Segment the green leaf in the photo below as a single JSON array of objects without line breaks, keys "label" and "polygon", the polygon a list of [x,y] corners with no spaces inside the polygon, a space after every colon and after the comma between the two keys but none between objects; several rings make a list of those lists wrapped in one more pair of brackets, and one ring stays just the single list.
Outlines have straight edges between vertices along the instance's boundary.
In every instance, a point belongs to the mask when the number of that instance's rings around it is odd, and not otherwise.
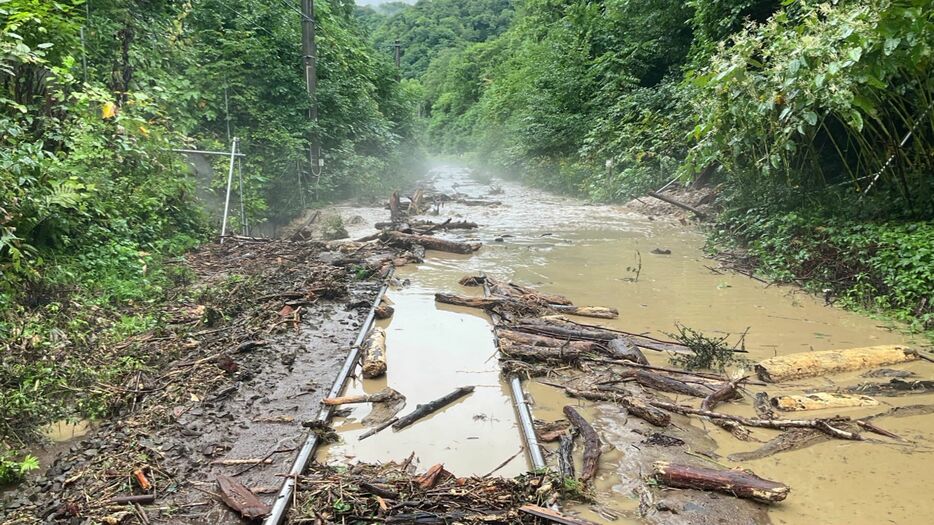
[{"label": "green leaf", "polygon": [[817,125],[818,115],[812,111],[805,111],[803,115],[804,119],[812,126]]}]

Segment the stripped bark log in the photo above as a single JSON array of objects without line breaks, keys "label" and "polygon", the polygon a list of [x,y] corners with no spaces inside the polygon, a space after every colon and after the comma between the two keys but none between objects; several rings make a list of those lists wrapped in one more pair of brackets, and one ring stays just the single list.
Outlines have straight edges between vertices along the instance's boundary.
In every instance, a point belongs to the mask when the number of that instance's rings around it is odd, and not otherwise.
[{"label": "stripped bark log", "polygon": [[614,308],[597,306],[577,306],[567,305],[549,304],[549,308],[561,313],[579,316],[606,319],[615,319],[619,317],[618,310]]},{"label": "stripped bark log", "polygon": [[271,509],[268,505],[259,500],[248,488],[238,481],[230,477],[220,475],[215,478],[220,492],[221,499],[230,507],[248,519],[256,519],[267,515]]},{"label": "stripped bark log", "polygon": [[409,248],[415,245],[423,246],[425,249],[460,254],[470,254],[480,249],[481,243],[469,243],[446,240],[431,236],[417,235],[412,235],[394,231],[385,231],[379,236],[383,241],[393,245]]},{"label": "stripped bark log", "polygon": [[435,300],[441,303],[459,306],[482,309],[490,309],[507,303],[509,299],[498,297],[473,297],[439,292],[435,294]]},{"label": "stripped bark log", "polygon": [[425,404],[420,404],[410,413],[404,416],[400,417],[398,421],[392,425],[393,429],[398,431],[404,428],[463,397],[473,392],[475,388],[472,386],[465,386],[459,388],[448,394],[440,398]]},{"label": "stripped bark log", "polygon": [[386,337],[384,329],[376,326],[371,332],[364,349],[362,368],[364,378],[375,378],[384,375],[387,370],[386,347]]},{"label": "stripped bark log", "polygon": [[852,407],[875,406],[879,404],[876,400],[868,396],[847,394],[818,392],[800,395],[786,395],[773,397],[770,401],[772,406],[783,411],[802,411]]},{"label": "stripped bark log", "polygon": [[568,420],[578,431],[584,443],[582,470],[580,478],[582,482],[586,483],[593,479],[596,475],[601,454],[600,441],[596,432],[590,424],[571,406],[564,406],[563,411]]},{"label": "stripped bark log", "polygon": [[655,480],[667,486],[682,488],[721,492],[741,498],[747,498],[766,503],[772,503],[784,500],[790,491],[789,486],[759,477],[752,473],[739,470],[720,470],[694,466],[673,464],[661,461],[654,464],[653,468]]},{"label": "stripped bark log", "polygon": [[321,401],[323,405],[335,406],[345,404],[368,403],[374,403],[398,400],[402,395],[397,391],[389,387],[386,387],[378,392],[371,394],[364,394],[348,396],[344,396],[333,398],[327,398]]},{"label": "stripped bark log", "polygon": [[885,345],[879,346],[791,354],[767,359],[756,365],[755,369],[760,378],[767,382],[779,382],[788,380],[826,375],[912,361],[919,358],[917,352],[900,345]]}]

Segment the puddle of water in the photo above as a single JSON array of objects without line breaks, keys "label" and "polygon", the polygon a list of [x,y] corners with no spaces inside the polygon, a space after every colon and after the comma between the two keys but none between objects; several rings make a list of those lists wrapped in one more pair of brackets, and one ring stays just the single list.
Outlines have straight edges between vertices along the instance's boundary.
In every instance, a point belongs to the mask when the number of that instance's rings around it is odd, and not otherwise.
[{"label": "puddle of water", "polygon": [[[430,253],[424,265],[400,269],[397,277],[411,279],[412,286],[389,293],[397,312],[388,326],[389,373],[385,380],[354,384],[350,393],[376,391],[388,385],[408,396],[408,404],[402,413],[465,384],[478,385],[477,392],[454,406],[397,434],[388,429],[360,443],[355,440],[368,407],[358,407],[337,427],[345,441],[324,451],[329,460],[385,461],[404,458],[413,450],[426,466],[441,461],[455,474],[484,474],[519,449],[519,433],[506,386],[500,382],[488,319],[475,311],[435,306],[431,295],[436,291],[476,292],[456,285],[463,275],[480,271],[568,296],[577,304],[611,306],[620,309],[620,319],[600,323],[626,330],[663,336],[679,323],[711,334],[748,332],[746,344],[750,361],[803,351],[913,342],[910,338],[859,315],[827,307],[822,301],[789,287],[767,286],[742,276],[712,273],[702,252],[703,235],[678,224],[650,220],[617,206],[595,206],[497,180],[504,194],[488,195],[488,186],[473,181],[455,170],[448,170],[434,183],[439,190],[504,202],[500,207],[470,207],[447,203],[439,216],[478,221],[481,229],[452,236],[483,241],[485,246],[472,257]],[[923,523],[934,511],[934,501],[923,492],[934,482],[931,446],[934,428],[930,417],[879,420],[882,427],[916,440],[923,448],[834,441],[744,464],[761,476],[785,482],[792,487],[791,496],[769,513],[775,523]],[[634,517],[638,501],[618,486],[618,459],[609,451],[604,456],[597,488],[600,502],[623,516],[615,524]],[[578,404],[554,389],[531,383],[526,386],[534,398],[533,416],[540,419],[557,419],[564,404]],[[861,379],[855,374],[783,385],[783,394],[806,389],[854,384]],[[755,448],[716,429],[712,432],[725,465],[727,453]],[[892,405],[931,403],[934,395],[881,399]],[[739,404],[722,405],[721,410],[752,414],[748,399]],[[511,476],[528,466],[518,458],[499,473]],[[909,367],[928,377],[931,365],[917,362]],[[885,405],[860,412],[836,411],[846,415],[862,415],[886,410]],[[655,364],[666,364],[664,355],[646,355]],[[671,255],[652,255],[653,248],[671,249]],[[775,433],[756,431],[760,439],[769,439]],[[595,521],[608,521],[583,509]]]},{"label": "puddle of water", "polygon": [[44,437],[53,443],[60,443],[69,441],[86,435],[92,428],[91,422],[87,420],[72,421],[66,420],[61,420],[52,423],[42,428],[41,432]]}]

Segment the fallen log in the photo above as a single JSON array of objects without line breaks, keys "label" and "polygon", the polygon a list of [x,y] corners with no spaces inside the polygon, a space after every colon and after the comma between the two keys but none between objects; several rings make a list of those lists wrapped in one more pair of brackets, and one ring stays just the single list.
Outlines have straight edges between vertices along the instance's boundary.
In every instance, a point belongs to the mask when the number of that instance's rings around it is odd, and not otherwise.
[{"label": "fallen log", "polygon": [[238,512],[243,517],[251,520],[266,516],[271,510],[270,506],[264,503],[255,496],[248,488],[238,481],[227,476],[220,475],[215,478],[220,492],[220,496],[223,502],[231,508]]},{"label": "fallen log", "polygon": [[465,386],[459,388],[448,394],[438,399],[425,404],[420,404],[410,413],[399,418],[392,426],[394,430],[398,431],[408,426],[459,399],[473,392],[475,388],[472,386]]},{"label": "fallen log", "polygon": [[581,390],[550,383],[545,383],[555,387],[563,388],[568,395],[576,398],[597,401],[609,401],[618,403],[626,409],[630,414],[655,426],[666,427],[670,424],[670,416],[664,411],[652,406],[645,401],[631,394],[618,391],[603,391]]},{"label": "fallen log", "polygon": [[348,396],[344,396],[333,398],[326,398],[322,400],[322,404],[330,406],[336,406],[345,404],[374,403],[398,400],[402,395],[392,388],[386,387],[378,392],[371,394],[363,394]]},{"label": "fallen log", "polygon": [[934,381],[928,380],[906,380],[898,378],[894,378],[886,383],[865,383],[851,387],[846,389],[846,392],[877,396],[884,396],[888,397],[915,394],[927,393],[934,389]]},{"label": "fallen log", "polygon": [[820,392],[800,395],[785,395],[772,397],[770,401],[774,408],[784,411],[802,411],[854,407],[875,406],[879,404],[876,400],[868,396],[847,394]]},{"label": "fallen log", "polygon": [[394,231],[385,231],[379,236],[383,241],[393,245],[401,246],[407,248],[417,245],[423,246],[425,249],[460,254],[470,254],[480,249],[481,243],[471,243],[452,241],[430,236],[418,235],[412,235]]},{"label": "fallen log", "polygon": [[614,308],[595,306],[574,306],[568,305],[548,304],[549,308],[561,313],[579,316],[606,319],[615,319],[619,317],[618,310]]},{"label": "fallen log", "polygon": [[785,431],[753,451],[730,454],[728,457],[729,461],[742,462],[764,458],[781,452],[795,450],[828,440],[828,436],[822,432],[814,429],[804,428],[794,428]]},{"label": "fallen log", "polygon": [[545,520],[563,525],[596,525],[595,523],[585,520],[566,516],[556,511],[531,504],[526,504],[519,508],[520,511]]},{"label": "fallen log", "polygon": [[499,297],[473,297],[439,292],[435,294],[435,300],[440,303],[479,309],[488,309],[505,304],[510,300]]},{"label": "fallen log", "polygon": [[694,397],[705,398],[711,393],[712,389],[703,390],[695,386],[671,377],[657,373],[642,369],[635,370],[627,370],[620,375],[624,378],[631,378],[644,387],[666,392],[686,395]]},{"label": "fallen log", "polygon": [[691,212],[693,213],[702,220],[706,220],[706,214],[696,208],[656,192],[648,192],[647,195]]},{"label": "fallen log", "polygon": [[393,417],[371,429],[358,436],[358,440],[362,440],[372,436],[387,428],[397,422],[399,418],[397,417]]},{"label": "fallen log", "polygon": [[898,435],[881,428],[873,424],[868,421],[862,420],[856,420],[857,425],[871,432],[888,437],[892,438],[899,441],[903,441],[905,440]]},{"label": "fallen log", "polygon": [[763,381],[775,383],[795,379],[828,375],[841,372],[852,371],[906,362],[918,359],[918,353],[901,345],[884,345],[880,346],[790,354],[767,359],[754,366],[758,375]]},{"label": "fallen log", "polygon": [[363,377],[368,379],[379,377],[385,374],[387,370],[386,345],[386,335],[384,329],[376,326],[371,332],[364,349],[363,359],[362,363]]},{"label": "fallen log", "polygon": [[601,455],[600,442],[598,435],[591,425],[571,406],[565,406],[563,409],[564,414],[573,427],[577,429],[584,443],[584,447],[582,469],[580,478],[582,482],[587,483],[595,477],[598,467],[599,459]]},{"label": "fallen log", "polygon": [[720,402],[735,398],[738,394],[737,390],[738,384],[747,379],[746,377],[725,383],[721,388],[710,394],[705,398],[701,404],[701,409],[706,410],[713,410]]},{"label": "fallen log", "polygon": [[655,479],[661,484],[672,487],[710,491],[716,491],[732,495],[736,497],[751,499],[765,503],[772,503],[784,500],[790,491],[789,486],[759,477],[752,473],[740,470],[722,470],[675,464],[661,461],[655,463],[653,467]]},{"label": "fallen log", "polygon": [[584,356],[593,355],[593,350],[600,347],[590,348],[570,345],[561,347],[530,346],[526,345],[513,343],[508,340],[501,340],[499,347],[500,353],[510,358],[528,361],[548,361],[572,364],[577,364]]},{"label": "fallen log", "polygon": [[839,417],[828,419],[798,420],[782,420],[749,418],[693,408],[658,400],[653,400],[648,403],[655,407],[684,415],[695,415],[715,419],[726,419],[734,421],[742,425],[755,427],[785,430],[791,428],[811,428],[819,430],[835,438],[850,440],[863,440],[858,433],[843,430],[830,425],[832,423],[849,421],[849,418]]},{"label": "fallen log", "polygon": [[575,469],[573,457],[574,439],[572,435],[567,432],[563,432],[559,438],[558,462],[559,468],[559,472],[562,478],[575,479]]},{"label": "fallen log", "polygon": [[573,348],[583,352],[591,352],[596,353],[600,351],[600,347],[598,343],[591,341],[571,341],[563,340],[546,336],[542,336],[504,329],[497,329],[497,335],[502,342],[504,340],[510,343],[536,347],[562,348],[561,347]]},{"label": "fallen log", "polygon": [[677,353],[694,353],[689,347],[678,343],[660,340],[650,337],[626,332],[587,325],[582,325],[561,319],[550,318],[546,319],[536,318],[526,318],[519,321],[510,329],[565,339],[598,341],[605,342],[611,341],[621,336],[626,336],[640,348]]}]

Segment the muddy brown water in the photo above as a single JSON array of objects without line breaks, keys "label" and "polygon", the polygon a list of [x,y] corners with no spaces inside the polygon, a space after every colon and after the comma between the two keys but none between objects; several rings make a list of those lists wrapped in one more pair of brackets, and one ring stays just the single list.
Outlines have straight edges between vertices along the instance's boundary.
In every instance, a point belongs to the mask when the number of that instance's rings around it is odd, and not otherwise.
[{"label": "muddy brown water", "polygon": [[[423,468],[438,462],[457,475],[486,474],[519,450],[521,439],[507,385],[500,379],[490,319],[477,311],[434,304],[433,294],[441,290],[475,295],[479,291],[456,284],[464,274],[483,272],[568,296],[576,303],[617,307],[621,315],[606,326],[665,337],[678,323],[712,334],[738,334],[748,330],[745,347],[750,361],[791,353],[872,345],[919,342],[882,322],[825,305],[822,301],[791,287],[769,286],[740,275],[713,272],[703,253],[703,235],[692,227],[660,217],[650,218],[621,206],[598,206],[496,180],[503,193],[491,194],[489,181],[472,180],[462,168],[438,168],[433,186],[440,191],[503,202],[502,206],[472,207],[449,203],[440,208],[440,218],[468,219],[480,223],[479,231],[453,234],[451,238],[483,241],[484,247],[471,257],[429,252],[424,264],[400,268],[387,298],[397,309],[394,318],[379,323],[387,329],[389,373],[379,380],[352,382],[347,393],[375,392],[388,385],[408,397],[402,413],[466,384],[478,387],[471,396],[400,432],[388,430],[358,442],[369,406],[355,406],[349,416],[334,421],[343,441],[320,450],[317,460],[333,463],[399,460],[414,452]],[[774,523],[801,524],[824,523],[930,523],[934,502],[927,492],[934,479],[934,425],[930,416],[877,419],[879,425],[908,439],[913,443],[827,441],[806,448],[740,464],[727,460],[727,454],[755,449],[760,443],[738,441],[718,428],[706,428],[695,419],[678,421],[710,433],[710,453],[721,466],[750,468],[761,476],[785,482],[793,489],[788,500],[769,509],[768,518]],[[625,447],[620,412],[611,405],[571,401],[556,389],[533,381],[524,385],[533,402],[533,416],[546,420],[558,419],[563,405],[577,405],[604,436],[605,448],[596,489],[597,503],[572,510],[599,522],[638,523],[638,496],[619,474],[634,449]],[[861,381],[857,373],[781,385],[781,393],[850,385]],[[881,412],[890,406],[934,403],[934,394],[883,399],[880,407],[838,410],[833,413],[855,417]],[[348,228],[354,238],[370,233],[374,222],[385,219],[385,210],[343,208],[344,218],[359,215],[365,219]],[[512,476],[530,468],[522,454],[497,472]],[[742,401],[720,409],[751,416],[751,395]],[[918,362],[903,367],[929,377],[932,364]],[[754,434],[764,442],[776,433],[757,429]],[[648,355],[654,364],[666,364],[666,355]],[[652,254],[654,248],[672,250],[670,255]],[[833,414],[813,412],[806,418]],[[749,394],[763,389],[751,386]]]}]

